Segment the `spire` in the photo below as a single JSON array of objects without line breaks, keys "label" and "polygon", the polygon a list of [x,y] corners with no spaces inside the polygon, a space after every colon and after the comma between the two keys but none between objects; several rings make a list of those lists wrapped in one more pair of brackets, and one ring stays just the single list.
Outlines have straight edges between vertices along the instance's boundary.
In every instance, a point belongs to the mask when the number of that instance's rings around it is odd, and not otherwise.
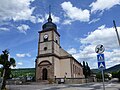
[{"label": "spire", "polygon": [[51,5],[49,5],[49,13],[48,22],[52,22],[51,13]]},{"label": "spire", "polygon": [[56,23],[55,25],[52,21],[51,14],[51,6],[49,4],[49,11],[48,22],[47,22],[42,26],[43,30],[51,30],[52,29],[57,30],[57,28]]}]

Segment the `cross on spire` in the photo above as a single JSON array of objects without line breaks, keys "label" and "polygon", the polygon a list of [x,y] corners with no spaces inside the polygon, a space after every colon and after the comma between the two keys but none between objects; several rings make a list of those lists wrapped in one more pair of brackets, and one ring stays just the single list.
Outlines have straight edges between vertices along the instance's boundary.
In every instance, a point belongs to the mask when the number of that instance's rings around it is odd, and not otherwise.
[{"label": "cross on spire", "polygon": [[51,5],[49,5],[49,13],[48,22],[52,22],[51,13]]}]

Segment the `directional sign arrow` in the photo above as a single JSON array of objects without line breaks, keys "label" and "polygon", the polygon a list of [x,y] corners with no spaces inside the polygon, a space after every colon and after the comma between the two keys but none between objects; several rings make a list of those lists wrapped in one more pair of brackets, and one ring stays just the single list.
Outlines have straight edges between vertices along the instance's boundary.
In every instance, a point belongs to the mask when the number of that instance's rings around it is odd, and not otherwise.
[{"label": "directional sign arrow", "polygon": [[104,68],[105,66],[104,67],[103,63],[100,63],[99,69],[100,68]]},{"label": "directional sign arrow", "polygon": [[102,62],[98,62],[98,68],[101,69],[105,69],[105,62],[104,61]]},{"label": "directional sign arrow", "polygon": [[98,54],[97,57],[97,59],[99,62],[104,61],[104,54]]}]

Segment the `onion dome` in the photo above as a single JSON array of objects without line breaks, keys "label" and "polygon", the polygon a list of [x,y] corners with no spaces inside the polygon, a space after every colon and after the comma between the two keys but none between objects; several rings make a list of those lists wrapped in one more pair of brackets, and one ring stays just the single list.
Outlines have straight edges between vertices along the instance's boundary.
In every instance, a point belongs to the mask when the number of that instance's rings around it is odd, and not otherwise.
[{"label": "onion dome", "polygon": [[52,21],[51,15],[49,14],[48,22],[43,25],[42,28],[44,30],[51,30],[49,29],[57,30],[57,28],[56,23],[55,25]]}]

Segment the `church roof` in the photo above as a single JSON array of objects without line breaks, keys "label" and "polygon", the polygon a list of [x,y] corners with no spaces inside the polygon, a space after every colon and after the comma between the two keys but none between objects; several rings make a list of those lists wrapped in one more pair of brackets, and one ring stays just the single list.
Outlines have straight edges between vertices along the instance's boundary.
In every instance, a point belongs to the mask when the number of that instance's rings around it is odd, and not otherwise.
[{"label": "church roof", "polygon": [[60,49],[60,56],[67,56],[72,57],[72,55],[68,53],[68,52],[61,48]]},{"label": "church roof", "polygon": [[70,54],[66,51],[64,49],[60,48],[60,57],[63,58],[73,58],[73,60],[79,64],[81,66],[83,65],[78,61]]}]

